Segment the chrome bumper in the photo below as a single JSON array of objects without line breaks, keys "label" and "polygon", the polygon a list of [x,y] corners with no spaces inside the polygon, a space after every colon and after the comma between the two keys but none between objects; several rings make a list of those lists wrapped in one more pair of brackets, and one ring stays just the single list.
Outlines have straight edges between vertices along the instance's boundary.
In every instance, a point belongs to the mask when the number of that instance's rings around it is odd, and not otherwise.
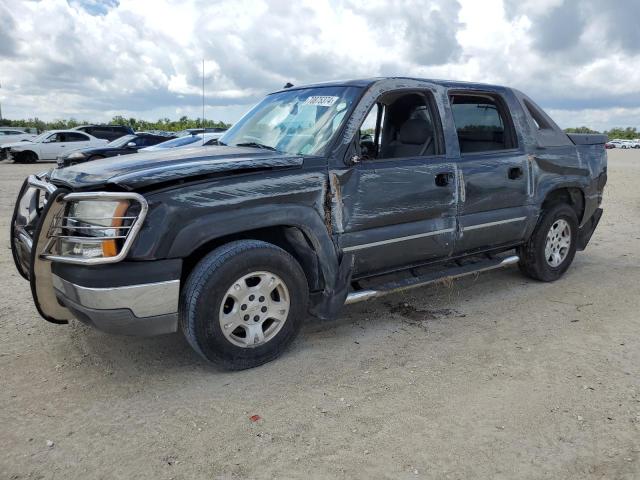
[{"label": "chrome bumper", "polygon": [[92,288],[74,284],[52,273],[52,281],[57,299],[74,314],[76,318],[105,332],[118,334],[148,336],[175,332],[177,330],[180,281],[176,280],[154,283],[104,288]]},{"label": "chrome bumper", "polygon": [[58,198],[69,194],[47,181],[46,174],[31,175],[24,183],[17,201],[11,226],[11,245],[16,266],[20,274],[30,282],[35,305],[42,317],[53,323],[65,323],[74,317],[101,330],[111,333],[134,335],[152,335],[175,332],[177,328],[180,283],[179,279],[147,284],[138,284],[105,288],[93,288],[75,284],[53,273],[51,267],[51,259],[46,255],[47,235],[56,216],[61,214],[64,204]]},{"label": "chrome bumper", "polygon": [[29,176],[23,187],[15,208],[11,229],[12,237],[12,245],[16,267],[21,275],[28,280],[29,274],[31,258],[31,253],[33,246],[33,237],[43,209],[47,201],[48,196],[55,192],[56,187],[44,180],[45,173]]}]

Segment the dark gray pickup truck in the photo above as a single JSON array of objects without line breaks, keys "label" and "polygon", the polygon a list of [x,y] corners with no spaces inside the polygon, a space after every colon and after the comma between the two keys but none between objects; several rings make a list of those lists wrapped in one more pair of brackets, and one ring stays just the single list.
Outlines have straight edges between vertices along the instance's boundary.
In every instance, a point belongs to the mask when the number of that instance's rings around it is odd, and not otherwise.
[{"label": "dark gray pickup truck", "polygon": [[514,89],[489,85],[404,78],[379,78],[287,88],[268,95],[220,138],[220,145],[165,153],[143,153],[86,163],[28,177],[19,193],[11,228],[12,248],[17,269],[30,283],[35,305],[46,321],[66,324],[72,316],[105,332],[144,335],[182,331],[195,350],[206,359],[230,369],[250,368],[273,359],[292,341],[305,317],[332,318],[347,304],[444,279],[518,263],[524,274],[542,281],[555,281],[567,270],[577,250],[584,250],[598,222],[607,166],[604,135],[566,135],[529,97]]}]

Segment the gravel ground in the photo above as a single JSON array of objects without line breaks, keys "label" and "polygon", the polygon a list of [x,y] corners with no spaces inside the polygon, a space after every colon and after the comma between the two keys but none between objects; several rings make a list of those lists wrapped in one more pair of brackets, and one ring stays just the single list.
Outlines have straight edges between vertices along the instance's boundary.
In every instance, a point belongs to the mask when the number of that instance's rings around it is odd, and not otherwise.
[{"label": "gravel ground", "polygon": [[513,267],[456,281],[453,285],[423,288],[346,308],[339,321],[307,324],[298,340],[280,359],[262,367],[238,373],[221,372],[201,362],[179,334],[147,339],[108,336],[75,323],[58,327],[37,317],[28,286],[13,268],[7,233],[14,199],[23,177],[44,167],[0,164],[0,268],[0,379],[0,479],[177,478],[294,478],[637,479],[640,473],[640,152],[615,150],[610,152],[609,183],[605,195],[605,214],[587,251],[578,254],[567,276],[552,285],[529,281]]}]

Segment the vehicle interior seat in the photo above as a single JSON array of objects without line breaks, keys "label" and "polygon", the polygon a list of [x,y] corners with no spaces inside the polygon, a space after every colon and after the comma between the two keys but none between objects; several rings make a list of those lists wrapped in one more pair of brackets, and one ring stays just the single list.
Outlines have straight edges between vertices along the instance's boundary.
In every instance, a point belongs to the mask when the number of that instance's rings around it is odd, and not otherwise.
[{"label": "vehicle interior seat", "polygon": [[417,156],[430,155],[434,155],[433,129],[432,125],[425,117],[420,118],[411,118],[405,121],[399,129],[397,135],[396,139],[383,146],[382,153],[382,158],[396,158]]}]

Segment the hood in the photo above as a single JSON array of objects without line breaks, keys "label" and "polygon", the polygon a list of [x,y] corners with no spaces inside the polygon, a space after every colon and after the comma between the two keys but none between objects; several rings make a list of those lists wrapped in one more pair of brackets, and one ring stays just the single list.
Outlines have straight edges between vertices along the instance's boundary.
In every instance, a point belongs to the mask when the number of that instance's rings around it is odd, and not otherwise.
[{"label": "hood", "polygon": [[30,141],[31,140],[22,140],[20,141],[16,141],[8,143],[4,143],[0,145],[0,148],[11,148],[23,146],[30,146],[35,145],[35,143]]},{"label": "hood", "polygon": [[248,147],[211,146],[163,152],[144,152],[92,161],[51,171],[50,179],[53,183],[70,187],[74,189],[86,189],[111,184],[130,190],[144,188],[150,185],[194,177],[199,177],[226,172],[253,170],[265,170],[277,168],[292,168],[301,167],[303,163],[302,157]]},{"label": "hood", "polygon": [[103,153],[111,151],[117,151],[123,149],[119,147],[115,148],[116,147],[97,146],[99,147],[89,147],[79,148],[69,151],[65,152],[63,156],[65,158],[74,153],[82,153],[88,156],[92,154],[96,154]]}]

